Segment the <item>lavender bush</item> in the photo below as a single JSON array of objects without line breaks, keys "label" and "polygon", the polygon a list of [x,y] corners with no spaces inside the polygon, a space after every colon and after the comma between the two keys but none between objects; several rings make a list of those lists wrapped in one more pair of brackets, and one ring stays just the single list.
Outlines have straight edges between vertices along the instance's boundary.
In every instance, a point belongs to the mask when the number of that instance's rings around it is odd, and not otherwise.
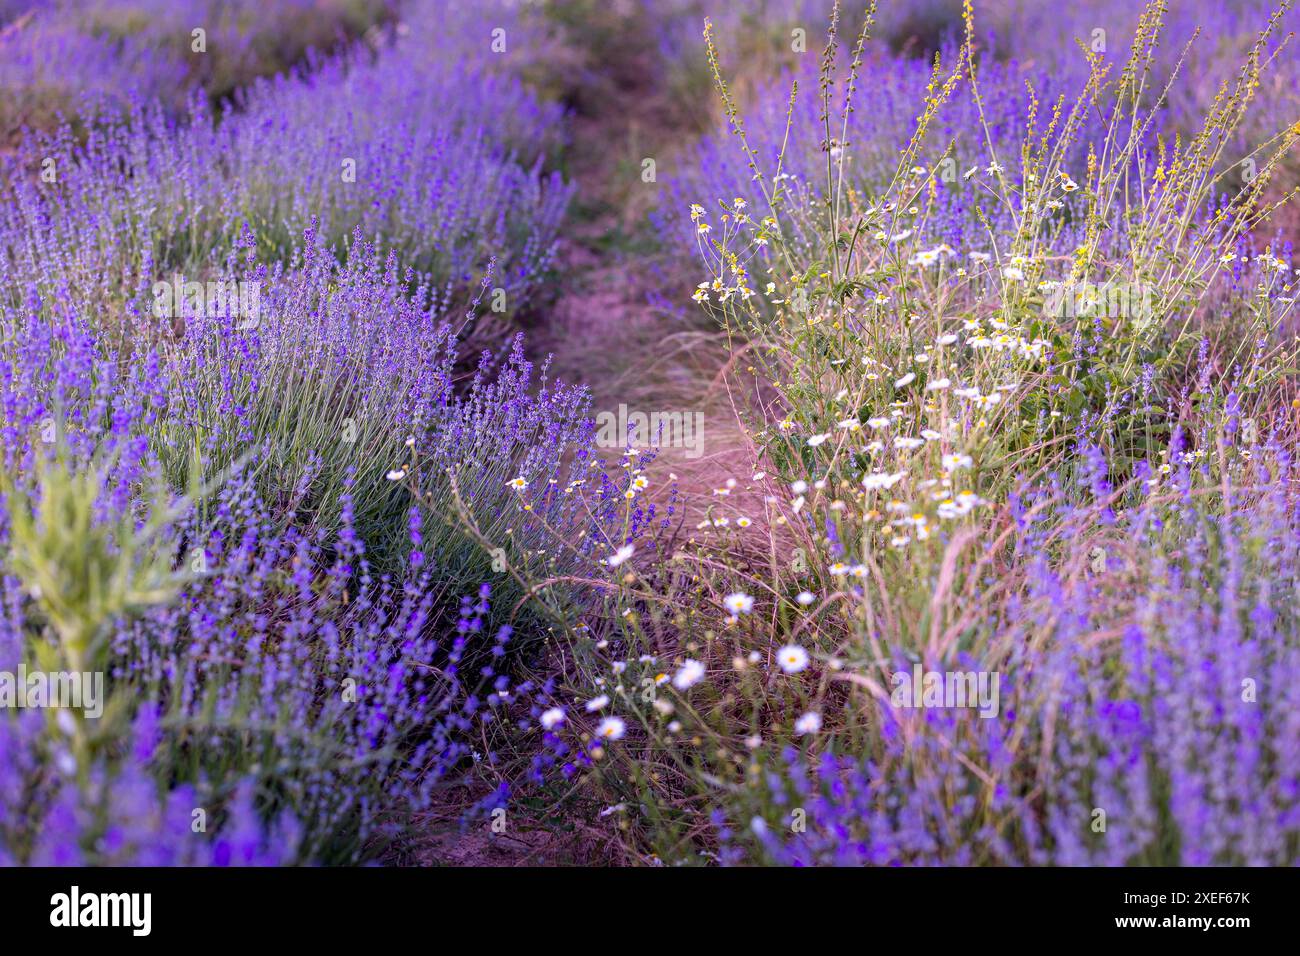
[{"label": "lavender bush", "polygon": [[[567,189],[539,170],[560,112],[541,108],[515,80],[488,71],[490,33],[470,17],[452,34],[417,10],[392,58],[375,65],[351,56],[255,89],[217,121],[199,99],[179,125],[155,102],[96,128],[82,144],[68,127],[9,161],[5,230],[4,377],[7,579],[3,666],[107,672],[110,701],[103,718],[55,722],[4,719],[7,776],[0,845],[12,863],[236,863],[357,861],[387,850],[445,776],[469,765],[471,730],[491,723],[516,689],[505,665],[521,645],[488,601],[493,576],[506,612],[518,605],[518,584],[504,571],[557,537],[601,529],[607,514],[582,389],[538,380],[517,339],[500,357],[485,351],[471,380],[460,381],[464,339],[493,321],[493,297],[521,298],[543,269]],[[214,278],[243,291],[216,310],[156,290]],[[520,480],[595,491],[537,497],[527,507],[547,528],[513,531]],[[509,138],[538,151],[527,171],[506,152]],[[331,166],[315,175],[288,152],[294,144]],[[342,158],[360,162],[361,175],[332,189]],[[29,175],[44,154],[53,176]],[[332,123],[309,101],[337,108]],[[360,105],[391,102],[387,116]],[[351,156],[326,156],[346,140]]]},{"label": "lavender bush", "polygon": [[5,291],[15,304],[34,286],[45,295],[62,295],[112,321],[144,311],[154,282],[221,279],[230,252],[251,231],[261,252],[287,261],[310,223],[341,253],[356,228],[401,254],[404,265],[417,270],[409,285],[444,303],[455,293],[477,284],[490,260],[496,261],[491,313],[499,334],[503,316],[518,313],[547,270],[569,193],[560,178],[542,168],[560,111],[539,105],[515,80],[491,72],[485,31],[459,33],[467,51],[455,60],[440,55],[444,27],[415,21],[397,50],[372,67],[345,57],[312,73],[264,83],[244,96],[240,112],[213,117],[202,99],[191,101],[191,114],[179,128],[157,104],[135,106],[121,122],[107,125],[82,144],[68,130],[36,140],[28,151],[11,159],[2,175],[13,189],[0,230],[13,277]]},{"label": "lavender bush", "polygon": [[[285,859],[354,860],[381,847],[427,802],[429,789],[467,756],[463,736],[512,686],[491,664],[507,647],[509,628],[490,645],[488,586],[471,583],[493,576],[494,540],[505,563],[521,562],[552,535],[601,526],[608,508],[586,494],[541,496],[528,507],[547,529],[510,533],[520,495],[509,484],[521,474],[544,487],[592,478],[584,393],[559,386],[533,391],[529,365],[517,349],[499,370],[486,360],[464,394],[452,390],[455,340],[450,328],[404,302],[371,254],[366,265],[307,260],[272,300],[275,319],[248,335],[198,322],[167,349],[116,352],[106,339],[76,324],[16,328],[4,399],[11,416],[4,453],[19,482],[9,489],[12,574],[3,655],[11,673],[54,626],[73,671],[91,670],[89,655],[100,654],[115,696],[159,702],[159,744],[135,745],[136,761],[117,769],[111,731],[100,745],[74,732],[66,758],[52,745],[45,761],[36,760],[30,785],[60,791],[59,773],[76,772],[82,796],[73,833],[87,858],[107,862],[128,858],[97,853],[99,827],[111,829],[142,808],[101,803],[138,790],[146,767],[161,778],[188,781],[206,813],[237,799],[231,819],[247,818],[250,794],[264,812],[288,813],[296,837]],[[141,510],[163,524],[146,535],[156,572],[143,597],[82,609],[76,598],[121,560]],[[170,823],[190,796],[161,794],[158,813]],[[36,853],[38,840],[20,829],[10,854]],[[170,504],[172,488],[184,490],[198,480],[215,486]],[[513,599],[511,577],[498,574],[503,599]],[[454,616],[460,594],[477,592],[479,597]],[[115,514],[126,524],[94,531]],[[158,851],[144,836],[139,859]],[[103,536],[99,549],[86,546],[85,534]],[[50,446],[67,462],[49,465]],[[341,389],[357,404],[337,405]]]},{"label": "lavender bush", "polygon": [[[1038,172],[1021,160],[1024,147],[1041,154],[1063,151],[1066,168],[1087,163],[1087,147],[1106,137],[1106,126],[1095,111],[1067,124],[1071,104],[1114,94],[1121,84],[1137,20],[1135,10],[1095,10],[1050,30],[1033,17],[1053,16],[1046,7],[1031,5],[1019,14],[996,4],[981,5],[972,32],[972,49],[979,58],[979,84],[965,81],[958,38],[963,29],[960,4],[945,8],[946,41],[937,47],[939,77],[932,62],[899,56],[874,40],[863,47],[858,68],[860,96],[870,97],[870,110],[859,104],[842,113],[829,148],[838,156],[841,142],[848,145],[835,189],[849,189],[848,202],[860,207],[860,194],[884,190],[898,170],[897,158],[917,133],[917,105],[942,91],[942,101],[926,123],[925,136],[912,149],[917,164],[929,173],[924,217],[900,209],[892,236],[905,232],[961,258],[990,252],[986,222],[1004,233],[1016,217],[1014,206],[988,188],[991,175],[1024,193],[1026,174]],[[1126,95],[1142,89],[1145,130],[1140,154],[1144,176],[1156,175],[1159,138],[1195,134],[1221,83],[1231,90],[1254,36],[1270,25],[1271,6],[1262,4],[1220,12],[1227,19],[1197,31],[1196,9],[1178,4],[1153,35],[1148,25],[1139,66],[1144,76]],[[791,57],[787,76],[761,84],[746,100],[744,128],[749,147],[789,200],[781,223],[803,234],[802,209],[816,209],[826,198],[825,128],[819,74],[826,68],[814,54]],[[1254,150],[1294,124],[1296,105],[1283,91],[1291,86],[1286,30],[1295,12],[1284,8],[1259,52],[1261,89],[1253,92],[1216,167],[1218,200],[1230,198],[1253,181],[1263,162]],[[682,212],[700,196],[754,197],[749,157],[733,145],[730,128],[704,138],[670,183],[660,220],[682,238],[682,248],[694,244],[694,226]],[[1081,241],[1079,214],[1062,200],[1047,228],[1064,248]],[[1000,56],[995,36],[1010,23],[1017,43],[1050,36],[1054,45],[1045,48],[1036,40]],[[853,18],[846,16],[836,73],[842,80],[853,45]],[[728,22],[712,28],[722,40],[712,55],[726,75],[725,44],[736,28]],[[1094,19],[1112,28],[1093,51],[1084,25]],[[886,5],[879,30],[889,30],[900,8]],[[1022,29],[1021,14],[1030,16],[1034,28]],[[959,81],[944,89],[949,74]]]},{"label": "lavender bush", "polygon": [[186,106],[186,91],[201,88],[216,102],[257,78],[281,72],[302,60],[311,50],[325,50],[393,18],[394,6],[386,0],[329,0],[319,3],[295,0],[270,6],[241,2],[146,0],[94,0],[90,2],[51,2],[14,3],[0,13],[0,90],[5,94],[0,107],[0,141],[10,142],[26,127],[45,128],[80,111],[90,115],[125,110],[135,97],[161,103],[176,113]]}]

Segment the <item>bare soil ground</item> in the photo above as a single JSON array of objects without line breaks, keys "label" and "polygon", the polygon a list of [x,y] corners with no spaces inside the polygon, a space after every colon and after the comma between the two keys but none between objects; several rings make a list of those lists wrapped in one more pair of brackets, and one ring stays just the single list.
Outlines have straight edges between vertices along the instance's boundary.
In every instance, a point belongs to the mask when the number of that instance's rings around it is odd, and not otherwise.
[{"label": "bare soil ground", "polygon": [[[710,493],[733,477],[743,484],[750,478],[750,452],[723,375],[734,354],[725,336],[689,298],[703,266],[683,265],[679,250],[663,252],[650,214],[659,200],[664,172],[681,160],[697,134],[698,115],[685,115],[657,81],[655,61],[629,24],[624,34],[611,39],[600,63],[582,72],[599,86],[579,86],[569,92],[575,110],[570,173],[578,188],[575,215],[557,257],[562,286],[543,326],[531,332],[530,350],[539,361],[551,355],[553,375],[588,385],[593,397],[593,413],[617,416],[621,405],[631,413],[683,415],[703,428],[686,447],[666,436],[650,469],[651,499],[663,502],[672,484],[681,490],[679,519],[692,529],[710,506],[715,515],[762,512],[740,492],[722,499]],[[655,181],[645,182],[645,160],[655,161]],[[611,460],[621,452],[622,445],[602,449]]]}]

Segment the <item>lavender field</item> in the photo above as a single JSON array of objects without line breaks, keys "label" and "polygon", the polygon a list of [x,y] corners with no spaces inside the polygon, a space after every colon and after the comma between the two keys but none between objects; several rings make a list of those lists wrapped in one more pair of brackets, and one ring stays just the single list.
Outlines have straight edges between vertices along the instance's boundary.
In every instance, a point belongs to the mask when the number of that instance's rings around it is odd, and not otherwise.
[{"label": "lavender field", "polygon": [[1289,0],[1096,0],[1070,5],[1037,0],[278,0],[0,0],[0,864],[11,866],[1300,866],[1300,403],[1295,242],[1300,236],[1300,67]]}]

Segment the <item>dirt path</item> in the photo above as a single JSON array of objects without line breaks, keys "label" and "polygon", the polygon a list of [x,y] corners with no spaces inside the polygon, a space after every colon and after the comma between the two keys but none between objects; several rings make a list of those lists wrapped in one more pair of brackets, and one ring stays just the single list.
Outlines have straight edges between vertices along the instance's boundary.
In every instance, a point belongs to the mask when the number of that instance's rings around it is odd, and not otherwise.
[{"label": "dirt path", "polygon": [[[656,64],[634,25],[626,23],[593,52],[571,51],[584,68],[571,71],[581,78],[566,90],[574,114],[567,175],[577,184],[577,195],[555,265],[561,286],[539,322],[527,331],[527,350],[538,364],[550,357],[551,377],[586,384],[593,394],[593,412],[617,415],[621,404],[630,412],[686,414],[703,429],[688,445],[663,446],[650,470],[652,497],[663,501],[673,483],[679,487],[687,537],[710,508],[714,515],[755,515],[762,507],[743,487],[749,480],[749,452],[719,374],[731,356],[726,341],[687,297],[696,269],[660,248],[649,219],[663,185],[642,179],[643,160],[654,159],[659,173],[698,135],[661,94],[655,81]],[[467,829],[460,824],[462,814],[482,793],[471,784],[447,789],[444,806],[426,816],[420,841],[408,851],[409,862],[425,865],[604,865],[626,861],[615,837],[596,820],[526,821],[495,835],[485,821]],[[734,476],[741,486],[732,495],[714,495]],[[651,299],[656,293],[681,307],[658,307]],[[602,447],[607,458],[617,458],[623,446]]]},{"label": "dirt path", "polygon": [[[620,422],[630,415],[660,416],[689,425],[679,441],[667,434],[650,469],[652,498],[663,500],[671,484],[678,486],[689,529],[712,507],[715,514],[737,514],[755,507],[740,494],[722,498],[711,493],[733,477],[743,484],[750,478],[747,446],[720,374],[732,355],[725,338],[688,297],[701,269],[692,258],[684,262],[679,249],[664,249],[649,216],[659,202],[665,173],[685,157],[698,132],[662,91],[655,78],[659,66],[635,23],[625,22],[582,73],[587,83],[569,91],[574,114],[569,174],[578,186],[575,208],[557,260],[562,286],[543,326],[530,332],[530,349],[538,361],[550,355],[555,376],[586,384],[592,393],[594,414]],[[620,442],[601,446],[607,457],[615,458],[624,445]],[[645,161],[655,161],[655,181],[645,182]]]}]

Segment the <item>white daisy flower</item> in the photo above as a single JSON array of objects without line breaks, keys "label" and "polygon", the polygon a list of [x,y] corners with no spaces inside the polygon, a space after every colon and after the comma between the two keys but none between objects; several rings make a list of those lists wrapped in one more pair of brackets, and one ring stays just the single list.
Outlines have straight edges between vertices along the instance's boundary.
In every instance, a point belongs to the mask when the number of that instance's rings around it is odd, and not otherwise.
[{"label": "white daisy flower", "polygon": [[803,671],[808,665],[809,657],[806,651],[800,646],[792,644],[782,647],[777,654],[778,664],[785,673],[792,674]]},{"label": "white daisy flower", "polygon": [[688,658],[672,679],[673,686],[679,690],[686,690],[702,680],[705,675],[705,667],[701,662]]},{"label": "white daisy flower", "polygon": [[724,605],[734,614],[746,614],[753,610],[754,598],[742,592],[737,592],[727,595],[724,599]]},{"label": "white daisy flower", "polygon": [[601,738],[612,740],[616,740],[621,739],[624,735],[626,730],[626,726],[623,720],[617,717],[610,716],[601,720],[596,729],[596,735]]},{"label": "white daisy flower", "polygon": [[808,711],[796,720],[794,727],[796,734],[801,735],[811,734],[819,732],[822,727],[822,718],[820,714],[814,711]]}]

